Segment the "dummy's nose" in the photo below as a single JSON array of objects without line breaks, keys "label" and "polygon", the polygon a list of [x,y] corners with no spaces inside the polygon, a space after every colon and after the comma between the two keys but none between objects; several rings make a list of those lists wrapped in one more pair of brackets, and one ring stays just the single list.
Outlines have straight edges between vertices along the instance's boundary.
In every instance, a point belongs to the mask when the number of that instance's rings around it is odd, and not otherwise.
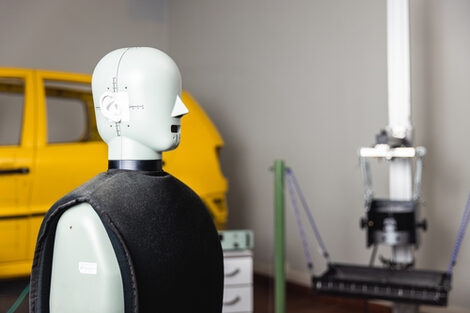
[{"label": "dummy's nose", "polygon": [[179,95],[178,95],[176,99],[175,104],[172,111],[171,116],[174,117],[181,117],[185,115],[190,112],[189,111],[188,108],[185,106]]}]

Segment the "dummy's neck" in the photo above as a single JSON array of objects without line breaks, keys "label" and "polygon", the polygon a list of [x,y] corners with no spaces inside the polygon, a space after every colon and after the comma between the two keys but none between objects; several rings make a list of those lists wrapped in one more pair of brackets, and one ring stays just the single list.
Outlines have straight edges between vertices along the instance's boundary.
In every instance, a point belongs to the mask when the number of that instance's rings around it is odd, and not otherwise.
[{"label": "dummy's neck", "polygon": [[129,170],[152,171],[162,171],[162,164],[161,160],[162,156],[162,152],[157,152],[145,145],[131,138],[120,136],[112,138],[108,143],[108,151],[109,169],[124,169]]},{"label": "dummy's neck", "polygon": [[107,142],[108,146],[108,160],[155,160],[162,159],[162,153],[155,151],[149,147],[134,139],[122,136],[118,136],[111,139]]},{"label": "dummy's neck", "polygon": [[108,169],[120,169],[140,171],[158,172],[162,172],[162,160],[108,160]]}]

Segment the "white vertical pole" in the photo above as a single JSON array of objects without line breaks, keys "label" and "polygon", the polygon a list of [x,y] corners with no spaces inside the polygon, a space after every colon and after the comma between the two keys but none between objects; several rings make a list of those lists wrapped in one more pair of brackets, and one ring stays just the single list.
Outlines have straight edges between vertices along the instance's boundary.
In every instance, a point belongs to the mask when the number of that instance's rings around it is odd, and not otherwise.
[{"label": "white vertical pole", "polygon": [[[406,139],[411,142],[412,131],[411,120],[410,66],[409,25],[409,0],[387,0],[387,53],[388,75],[388,84],[389,132],[391,136]],[[402,159],[395,159],[390,163],[389,178],[389,184],[390,198],[394,200],[410,200],[412,197],[412,177],[411,164],[410,160]],[[392,260],[399,263],[411,263],[413,260],[413,247],[410,245],[392,246]],[[417,306],[411,305],[395,304],[394,309],[394,313],[417,312]]]},{"label": "white vertical pole", "polygon": [[411,113],[410,78],[410,57],[409,34],[409,4],[408,0],[387,0],[387,52],[388,74],[388,94],[389,116],[389,128],[393,136],[400,138],[404,138],[411,134],[411,126],[410,117]]},{"label": "white vertical pole", "polygon": [[[391,135],[395,137],[411,139],[411,133],[412,129],[410,119],[410,61],[409,38],[409,27],[408,0],[388,0],[387,4],[387,36],[388,70],[388,96],[389,118],[389,130]],[[412,181],[411,164],[409,160],[394,159],[391,163],[389,177],[390,198],[396,200],[410,200],[412,197]]]}]

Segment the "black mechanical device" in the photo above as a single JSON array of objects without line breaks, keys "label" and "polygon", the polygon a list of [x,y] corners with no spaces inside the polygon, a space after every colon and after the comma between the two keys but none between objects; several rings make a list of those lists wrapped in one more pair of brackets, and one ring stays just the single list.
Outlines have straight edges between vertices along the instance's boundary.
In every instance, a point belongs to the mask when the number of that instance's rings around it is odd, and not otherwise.
[{"label": "black mechanical device", "polygon": [[377,267],[330,263],[326,272],[319,276],[313,276],[312,281],[313,291],[319,294],[323,294],[368,299],[377,299],[408,303],[442,306],[447,306],[448,294],[451,288],[451,275],[445,272],[410,269],[396,269],[384,267]]},{"label": "black mechanical device", "polygon": [[[363,179],[366,216],[360,220],[360,227],[366,230],[366,239],[367,247],[373,247],[372,257],[369,266],[332,263],[328,263],[328,269],[320,276],[312,276],[312,287],[316,293],[368,299],[377,299],[405,303],[434,305],[443,306],[447,305],[448,294],[451,288],[451,273],[437,271],[417,270],[412,268],[414,261],[406,263],[398,263],[392,259],[381,258],[382,266],[373,266],[377,245],[400,246],[410,245],[418,247],[419,243],[419,229],[426,230],[427,225],[425,220],[419,221],[420,193],[423,158],[426,152],[425,147],[411,147],[408,142],[388,136],[383,130],[376,138],[376,145],[371,148],[363,148],[359,151],[359,155]],[[368,159],[383,159],[387,161],[391,161],[398,158],[414,161],[415,169],[412,200],[380,199],[374,197],[369,163]]]},{"label": "black mechanical device", "polygon": [[395,245],[406,244],[412,244],[418,246],[418,229],[427,230],[427,220],[417,221],[417,214],[419,207],[419,202],[415,200],[406,201],[402,200],[376,199],[372,199],[368,204],[368,208],[366,218],[361,219],[361,228],[365,228],[367,232],[367,247],[376,244],[391,244]]},{"label": "black mechanical device", "polygon": [[[359,153],[364,185],[364,199],[366,215],[360,222],[362,228],[366,230],[366,239],[367,247],[373,247],[370,265],[357,265],[336,263],[332,262],[295,176],[291,169],[286,169],[286,181],[303,245],[308,267],[312,274],[312,288],[315,293],[329,295],[367,299],[386,300],[401,303],[447,306],[448,294],[451,289],[452,270],[463,238],[464,233],[470,219],[470,197],[467,203],[448,271],[418,270],[413,268],[414,260],[407,263],[399,263],[392,259],[381,258],[382,266],[373,266],[376,255],[378,245],[399,246],[410,245],[415,247],[419,246],[419,231],[428,229],[426,220],[419,220],[421,178],[423,159],[426,152],[425,147],[412,147],[403,142],[388,139],[383,131],[377,137],[376,145],[371,148],[362,148]],[[383,199],[375,198],[372,188],[372,180],[368,161],[370,158],[383,159],[390,161],[395,158],[414,160],[413,193],[411,200]],[[306,236],[301,221],[297,198],[299,199],[304,209],[318,244],[320,252],[326,259],[328,266],[327,270],[319,276],[313,274],[313,262],[308,248]]]}]

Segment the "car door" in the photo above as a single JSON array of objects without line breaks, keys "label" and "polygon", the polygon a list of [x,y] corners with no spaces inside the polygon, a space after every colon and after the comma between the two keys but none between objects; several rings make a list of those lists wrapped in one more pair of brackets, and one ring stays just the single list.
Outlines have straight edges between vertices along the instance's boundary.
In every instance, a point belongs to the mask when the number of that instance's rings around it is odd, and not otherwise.
[{"label": "car door", "polygon": [[31,176],[34,171],[33,164],[35,114],[34,109],[34,89],[32,72],[27,70],[13,69],[0,69],[0,277],[17,276],[19,272],[28,273],[30,265],[27,261],[28,243],[30,231],[28,222],[31,215],[30,205]]},{"label": "car door", "polygon": [[[91,92],[91,77],[87,75],[41,71],[36,71],[37,83],[38,124],[37,137],[36,170],[33,181],[32,200],[32,211],[36,214],[44,214],[52,205],[56,201],[78,186],[107,169],[107,146],[101,140],[97,132]],[[31,253],[32,258],[36,236],[43,218],[38,216],[32,219],[31,226],[33,230]]]}]

